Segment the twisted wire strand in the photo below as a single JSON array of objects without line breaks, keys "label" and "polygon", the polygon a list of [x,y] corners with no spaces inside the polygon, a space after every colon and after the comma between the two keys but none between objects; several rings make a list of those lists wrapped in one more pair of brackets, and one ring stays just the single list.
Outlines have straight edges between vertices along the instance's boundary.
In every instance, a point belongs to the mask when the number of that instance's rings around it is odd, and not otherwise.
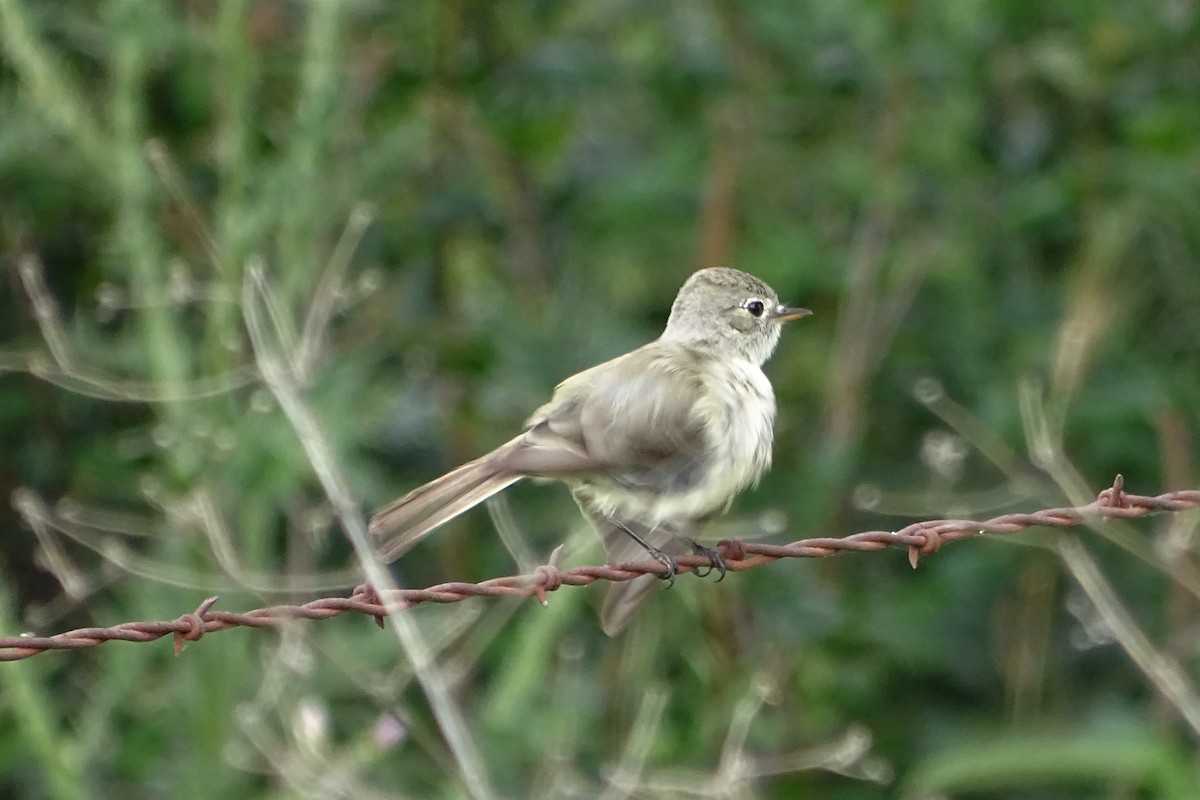
[{"label": "twisted wire strand", "polygon": [[[494,578],[477,583],[451,582],[420,589],[402,589],[380,593],[367,584],[357,586],[349,597],[321,598],[299,605],[276,605],[238,613],[212,609],[218,598],[208,597],[196,610],[171,620],[128,622],[106,627],[81,628],[49,636],[0,637],[0,661],[17,661],[52,650],[75,650],[93,647],[111,640],[147,642],[171,635],[177,656],[186,641],[197,641],[206,634],[235,627],[272,628],[291,620],[323,620],[350,612],[371,616],[381,628],[386,615],[424,603],[453,603],[476,597],[535,597],[545,606],[547,593],[564,585],[583,586],[600,581],[624,582],[646,574],[664,574],[665,566],[654,560],[598,566],[582,566],[564,570],[558,568],[559,547],[547,563],[530,574]],[[730,571],[745,571],[780,559],[828,557],[844,551],[863,552],[903,546],[914,568],[922,555],[932,554],[944,543],[987,534],[1011,534],[1033,527],[1068,528],[1108,518],[1135,519],[1156,512],[1177,512],[1200,507],[1200,489],[1172,491],[1151,497],[1124,493],[1122,476],[1118,475],[1112,488],[1100,492],[1096,500],[1084,506],[1051,508],[1029,513],[1009,513],[986,520],[941,519],[916,522],[896,531],[866,531],[839,538],[822,537],[802,539],[783,546],[726,539],[716,544]],[[680,573],[710,567],[707,556],[682,556],[678,558]]]}]

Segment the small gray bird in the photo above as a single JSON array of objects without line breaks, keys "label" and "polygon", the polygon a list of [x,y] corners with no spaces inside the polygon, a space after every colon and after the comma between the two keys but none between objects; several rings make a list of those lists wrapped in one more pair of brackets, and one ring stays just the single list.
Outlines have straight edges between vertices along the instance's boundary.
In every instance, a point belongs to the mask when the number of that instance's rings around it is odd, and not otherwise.
[{"label": "small gray bird", "polygon": [[[723,578],[726,566],[716,551],[700,546],[693,538],[708,518],[726,509],[741,490],[756,482],[771,465],[775,403],[772,387],[761,368],[776,347],[783,322],[809,315],[810,310],[781,305],[774,291],[761,280],[733,268],[711,268],[695,272],[678,292],[663,334],[655,341],[564,380],[550,399],[527,420],[527,430],[507,443],[396,500],[374,516],[369,527],[380,541],[379,555],[389,562],[446,522],[523,478],[550,478],[565,482],[579,507],[602,538],[610,564],[631,561],[640,546],[664,565],[664,577],[674,579],[677,567],[674,556],[689,551],[706,556]],[[656,579],[649,575],[612,586],[602,613],[602,627],[610,636],[622,630]]]}]

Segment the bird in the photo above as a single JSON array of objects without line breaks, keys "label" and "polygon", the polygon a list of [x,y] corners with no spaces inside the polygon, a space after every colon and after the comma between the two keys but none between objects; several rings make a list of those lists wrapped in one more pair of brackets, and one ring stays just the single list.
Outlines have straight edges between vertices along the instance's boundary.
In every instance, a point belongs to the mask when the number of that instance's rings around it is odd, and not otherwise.
[{"label": "bird", "polygon": [[659,576],[674,581],[677,556],[689,552],[706,556],[723,579],[726,566],[718,551],[701,546],[695,538],[706,521],[726,510],[741,491],[756,484],[771,465],[776,404],[771,384],[761,368],[777,347],[784,322],[810,316],[811,310],[781,304],[775,291],[760,279],[734,268],[714,267],[693,272],[677,293],[661,336],[645,345],[567,378],[556,387],[550,399],[528,418],[523,432],[497,448],[404,495],[377,512],[368,524],[381,559],[392,561],[442,525],[522,479],[552,479],[565,483],[578,507],[602,540],[609,563],[626,563],[642,548],[662,564],[661,575],[649,574],[612,586],[601,610],[601,628],[611,636],[622,631]]}]

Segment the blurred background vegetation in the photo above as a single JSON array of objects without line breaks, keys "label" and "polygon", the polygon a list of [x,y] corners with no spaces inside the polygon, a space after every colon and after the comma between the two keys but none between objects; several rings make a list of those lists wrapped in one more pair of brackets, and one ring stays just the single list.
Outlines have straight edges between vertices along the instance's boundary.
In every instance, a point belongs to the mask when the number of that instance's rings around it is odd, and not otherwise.
[{"label": "blurred background vegetation", "polygon": [[[360,572],[298,436],[257,373],[241,301],[248,264],[262,264],[297,384],[364,512],[508,438],[562,377],[655,337],[677,287],[695,267],[735,264],[817,314],[789,330],[768,369],[780,403],[775,470],[741,500],[717,533],[778,541],[1088,501],[1120,471],[1138,493],[1195,486],[1192,446],[1200,402],[1200,13],[1194,0],[1135,3],[817,0],[801,3],[466,0],[0,1],[0,498],[0,618],[3,634],[176,617],[213,593],[229,611],[344,592]],[[360,617],[207,637],[175,658],[167,641],[52,654],[0,667],[0,795],[26,797],[456,797],[1186,798],[1200,796],[1195,740],[1199,581],[1195,513],[954,544],[911,569],[900,551],[777,564],[714,583],[687,578],[652,597],[629,632],[610,641],[594,620],[603,587],[559,590],[548,605],[483,600],[411,613],[464,728],[447,730],[394,638]],[[564,540],[571,566],[601,558],[562,488],[519,486],[495,513],[509,546],[482,508],[400,560],[394,575],[405,586],[492,577],[530,568]],[[1134,625],[1183,688],[1172,697],[1115,642]],[[1080,590],[1081,569],[1114,596],[1118,615]]]}]

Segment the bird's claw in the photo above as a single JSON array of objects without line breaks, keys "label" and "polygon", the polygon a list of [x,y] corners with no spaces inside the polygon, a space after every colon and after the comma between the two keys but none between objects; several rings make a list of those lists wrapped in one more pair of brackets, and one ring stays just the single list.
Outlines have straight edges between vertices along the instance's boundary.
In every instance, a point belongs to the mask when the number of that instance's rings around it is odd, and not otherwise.
[{"label": "bird's claw", "polygon": [[655,548],[648,551],[651,556],[665,567],[667,573],[657,576],[668,582],[668,588],[674,585],[675,579],[678,573],[678,564],[675,559],[664,551]]},{"label": "bird's claw", "polygon": [[713,570],[718,571],[719,575],[717,582],[723,580],[727,573],[727,564],[725,558],[717,549],[705,547],[694,540],[689,540],[692,550],[695,555],[706,557],[709,561],[709,567],[702,572],[697,568],[696,573],[697,577],[704,578],[709,576]]}]

